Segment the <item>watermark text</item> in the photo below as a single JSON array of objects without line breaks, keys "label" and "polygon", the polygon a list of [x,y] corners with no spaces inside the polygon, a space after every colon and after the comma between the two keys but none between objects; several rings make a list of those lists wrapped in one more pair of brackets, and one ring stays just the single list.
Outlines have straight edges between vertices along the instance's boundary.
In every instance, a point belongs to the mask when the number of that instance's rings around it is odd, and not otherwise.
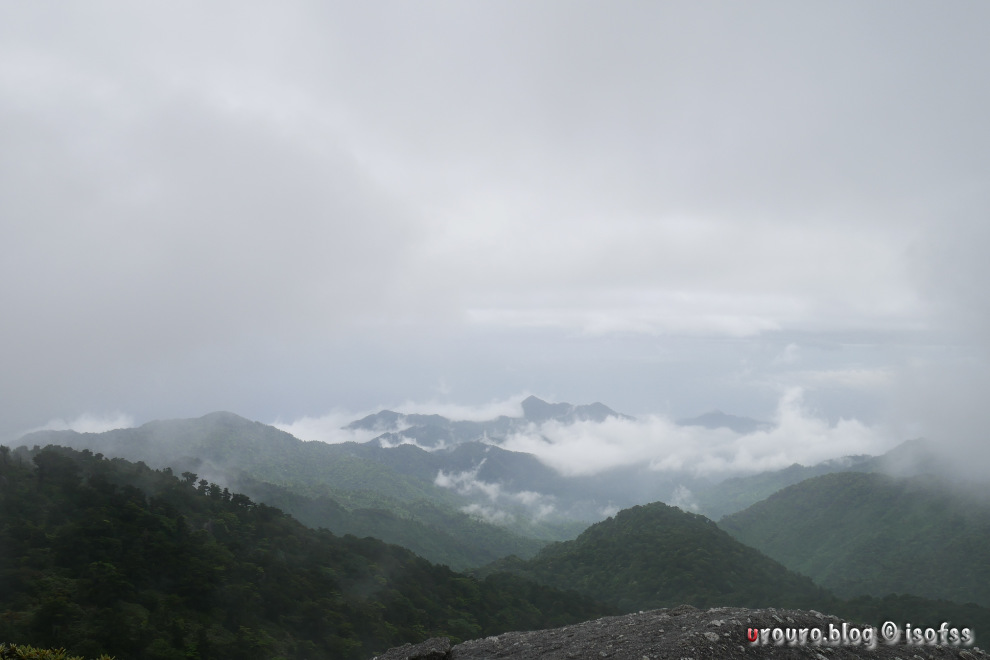
[{"label": "watermark text", "polygon": [[821,646],[862,646],[867,649],[872,650],[876,648],[879,640],[888,645],[900,644],[918,646],[929,645],[956,646],[970,646],[974,643],[975,635],[971,629],[952,627],[945,621],[937,628],[914,627],[909,622],[902,628],[892,621],[887,621],[878,630],[872,626],[856,627],[844,622],[840,625],[828,624],[827,628],[809,627],[801,628],[795,627],[747,628],[747,640],[751,646],[775,645],[802,646],[810,645]]}]

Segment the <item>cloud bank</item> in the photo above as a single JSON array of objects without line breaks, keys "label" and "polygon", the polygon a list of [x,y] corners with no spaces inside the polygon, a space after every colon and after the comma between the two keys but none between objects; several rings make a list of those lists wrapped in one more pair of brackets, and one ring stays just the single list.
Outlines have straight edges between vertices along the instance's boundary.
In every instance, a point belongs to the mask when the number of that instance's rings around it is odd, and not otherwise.
[{"label": "cloud bank", "polygon": [[[55,21],[45,3],[0,3],[0,436],[87,410],[128,410],[142,421],[230,409],[253,419],[296,419],[298,434],[337,442],[345,437],[315,415],[331,406],[363,411],[382,401],[491,401],[524,390],[675,418],[715,407],[761,417],[774,408],[781,382],[806,386],[806,401],[830,407],[828,418],[876,419],[901,380],[918,381],[897,415],[967,441],[959,447],[975,455],[987,424],[978,395],[987,384],[931,347],[986,346],[986,209],[990,207],[990,51],[986,47],[989,4],[960,0],[948,10],[931,2],[694,3],[478,2],[352,3],[243,1],[235,12],[220,4],[182,2],[132,6],[97,1],[64,5]],[[655,420],[655,434],[586,447],[611,464],[678,433]],[[752,448],[725,449],[720,460],[774,463],[752,438]],[[836,435],[809,424],[794,440]],[[808,350],[818,340],[837,350]]]},{"label": "cloud bank", "polygon": [[348,429],[342,428],[350,423],[367,415],[368,413],[355,415],[338,409],[321,416],[304,416],[291,422],[275,421],[271,425],[304,441],[318,441],[333,444],[348,442],[366,442],[381,434],[384,430],[380,431],[359,429]]},{"label": "cloud bank", "polygon": [[724,477],[786,467],[794,463],[809,465],[825,460],[853,454],[880,454],[892,447],[900,441],[883,427],[866,425],[856,420],[841,420],[834,424],[815,416],[803,406],[801,389],[791,389],[780,398],[772,430],[740,435],[726,429],[707,429],[700,427],[683,427],[664,417],[650,416],[633,421],[611,418],[602,423],[582,422],[566,425],[551,421],[510,436],[498,444],[505,449],[533,454],[546,464],[566,476],[587,476],[617,468],[642,464],[656,471],[686,471],[697,476]]}]

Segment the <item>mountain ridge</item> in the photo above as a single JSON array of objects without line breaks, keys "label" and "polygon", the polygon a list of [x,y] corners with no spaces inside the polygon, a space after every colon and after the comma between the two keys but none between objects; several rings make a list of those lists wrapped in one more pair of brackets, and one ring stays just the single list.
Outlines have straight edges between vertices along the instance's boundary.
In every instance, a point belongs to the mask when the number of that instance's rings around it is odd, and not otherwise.
[{"label": "mountain ridge", "polygon": [[465,639],[514,629],[578,622],[610,611],[578,594],[554,590],[508,575],[477,580],[429,562],[406,549],[371,538],[344,537],[306,527],[283,512],[189,473],[179,476],[138,463],[50,445],[36,450],[23,447],[0,452],[0,603],[0,641],[69,649],[72,653],[95,656],[103,652],[137,660],[276,658],[334,657],[361,660],[388,647],[438,634]]},{"label": "mountain ridge", "polygon": [[632,420],[636,418],[615,411],[600,402],[576,405],[564,402],[550,403],[532,395],[521,401],[522,417],[500,415],[492,419],[480,421],[451,419],[437,414],[400,413],[385,409],[349,423],[342,428],[346,430],[360,430],[381,432],[374,440],[399,441],[403,438],[414,441],[425,448],[435,448],[492,438],[501,438],[511,433],[524,430],[532,424],[540,424],[553,421],[563,424],[572,424],[578,422],[603,422],[609,418]]},{"label": "mountain ridge", "polygon": [[898,477],[885,474],[849,471],[821,475],[790,486],[740,512],[724,517],[718,525],[736,538],[845,597],[899,593],[990,606],[990,493],[963,495],[934,475]]},{"label": "mountain ridge", "polygon": [[[367,456],[374,448],[301,441],[285,431],[226,412],[219,412],[192,419],[156,420],[132,429],[120,429],[99,433],[78,433],[74,431],[39,431],[25,435],[20,441],[28,445],[62,445],[145,463],[156,468],[196,472],[228,487],[241,484],[261,495],[260,481],[294,492],[294,500],[269,489],[265,493],[300,506],[293,510],[310,522],[324,524],[341,532],[374,530],[387,541],[407,545],[433,561],[465,568],[490,561],[493,553],[497,556],[525,548],[537,549],[517,532],[487,523],[480,527],[459,510],[468,501],[451,490],[434,484],[435,471],[422,480],[394,470],[386,462]],[[358,520],[353,515],[341,516],[329,504],[319,505],[320,498],[341,501],[351,510],[360,509],[367,514],[381,507],[383,515],[398,515],[400,520],[392,534],[379,524],[381,516]],[[446,511],[444,524],[462,535],[461,544],[437,545],[436,510]],[[408,467],[430,456],[413,447],[404,447],[400,463]],[[418,502],[430,502],[436,507],[426,521],[409,508]],[[421,543],[409,543],[412,537],[420,537]]]}]

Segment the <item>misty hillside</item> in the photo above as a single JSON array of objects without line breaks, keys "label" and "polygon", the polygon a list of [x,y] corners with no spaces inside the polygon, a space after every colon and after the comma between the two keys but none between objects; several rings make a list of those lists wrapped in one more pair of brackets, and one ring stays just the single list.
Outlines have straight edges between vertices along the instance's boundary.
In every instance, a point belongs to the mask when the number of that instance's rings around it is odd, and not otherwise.
[{"label": "misty hillside", "polygon": [[770,496],[786,487],[820,475],[842,472],[855,472],[880,473],[896,476],[912,476],[924,474],[934,474],[953,480],[959,477],[929,442],[918,438],[903,442],[880,456],[856,455],[827,460],[810,466],[795,464],[781,470],[767,471],[753,475],[731,478],[696,490],[693,494],[699,512],[715,520],[742,510]]},{"label": "misty hillside", "polygon": [[[708,519],[659,502],[618,512],[614,517],[591,526],[575,540],[552,544],[528,562],[511,556],[474,572],[481,576],[505,570],[550,586],[572,588],[624,612],[687,604],[702,608],[723,606],[805,608],[849,617],[877,626],[890,619],[935,625],[948,620],[979,629],[990,626],[990,609],[967,602],[889,592],[879,596],[859,596],[844,600],[819,584],[727,534]],[[981,559],[979,554],[958,564],[943,564],[930,567],[930,575],[947,574]],[[836,565],[842,564],[842,555],[836,555]],[[982,579],[963,570],[970,578]],[[836,544],[841,544],[841,536],[836,536]]]},{"label": "misty hillside", "polygon": [[551,544],[529,561],[510,558],[486,567],[485,571],[507,570],[549,585],[565,585],[626,612],[672,606],[685,603],[701,607],[719,606],[828,608],[835,600],[809,579],[791,572],[775,561],[733,539],[707,518],[659,503],[653,503],[620,511],[613,517],[591,526],[575,540]]},{"label": "misty hillside", "polygon": [[478,580],[435,565],[402,548],[369,538],[343,537],[309,529],[279,511],[189,474],[178,476],[119,459],[101,459],[88,452],[52,447],[35,451],[3,449],[0,455],[0,604],[0,641],[64,648],[91,657],[105,651],[126,659],[207,658],[366,658],[389,647],[439,634],[464,639],[507,631],[560,625],[596,617],[608,611],[584,598],[505,575]]},{"label": "misty hillside", "polygon": [[842,471],[868,471],[873,464],[871,456],[849,456],[822,462],[811,466],[804,466],[796,463],[780,470],[762,472],[755,475],[730,478],[694,493],[699,512],[714,520],[719,520],[724,516],[738,512],[772,495],[782,489],[810,478]]},{"label": "misty hillside", "polygon": [[[535,512],[541,523],[532,527],[520,524],[508,525],[517,532],[560,540],[545,531],[551,521],[579,521],[585,523],[597,522],[614,510],[660,499],[669,499],[677,487],[685,484],[695,488],[709,485],[709,481],[684,472],[658,472],[643,464],[617,467],[589,475],[564,476],[531,454],[507,450],[498,446],[478,441],[470,441],[430,452],[409,444],[383,447],[378,441],[384,438],[393,443],[397,440],[396,434],[385,434],[374,440],[364,443],[342,443],[333,450],[385,465],[399,474],[435,484],[440,474],[453,491],[462,495],[467,503],[479,504],[488,509],[507,514],[518,523],[531,519]],[[541,518],[536,510],[542,505],[552,507],[552,515]]]},{"label": "misty hillside", "polygon": [[[386,452],[383,448],[353,444],[331,445],[319,442],[304,442],[281,430],[228,413],[213,413],[197,419],[157,421],[133,428],[94,434],[69,431],[42,431],[26,435],[20,440],[28,446],[56,444],[146,463],[152,467],[197,472],[210,480],[244,492],[261,501],[280,506],[308,524],[343,534],[369,535],[408,547],[431,560],[460,568],[480,565],[510,553],[530,554],[543,545],[500,526],[488,524],[457,510],[468,502],[453,491],[434,485],[435,468],[427,462],[430,454],[407,444],[388,453],[409,475],[397,471],[377,455]],[[559,534],[576,534],[580,529],[560,528]],[[556,527],[543,527],[552,535]]]},{"label": "misty hillside", "polygon": [[819,476],[784,489],[765,500],[721,520],[719,526],[744,543],[758,549],[791,569],[810,577],[841,596],[907,594],[990,606],[990,505],[985,498],[959,494],[933,476],[898,478],[872,473],[846,472]]},{"label": "misty hillside", "polygon": [[[305,524],[337,533],[370,536],[403,546],[432,561],[460,569],[480,566],[509,555],[530,558],[549,541],[573,539],[588,525],[617,510],[656,500],[672,501],[670,495],[686,485],[709,518],[739,510],[807,477],[847,470],[885,470],[907,472],[932,466],[927,445],[919,441],[907,442],[880,457],[856,456],[729,480],[715,485],[680,472],[658,472],[639,465],[615,468],[592,475],[565,477],[530,454],[510,451],[484,442],[466,440],[431,450],[401,442],[410,428],[451,428],[452,421],[438,415],[401,415],[384,411],[353,424],[419,424],[401,431],[385,431],[371,442],[330,444],[303,441],[275,428],[227,413],[214,413],[198,419],[161,421],[99,434],[51,431],[29,434],[21,440],[29,445],[55,443],[147,463],[153,467],[195,472],[219,484],[289,512]],[[589,414],[600,410],[597,405],[546,404],[532,396],[523,408],[530,416]],[[859,592],[884,595],[890,592],[881,589]]]},{"label": "misty hillside", "polygon": [[431,561],[449,566],[457,571],[487,563],[507,554],[517,554],[524,557],[531,557],[548,542],[514,534],[499,526],[486,523],[461,512],[424,500],[407,503],[379,501],[379,508],[360,507],[347,509],[335,499],[324,495],[313,497],[301,495],[289,489],[242,475],[233,479],[231,488],[249,495],[255,500],[282,509],[307,526],[314,528],[325,528],[339,535],[349,534],[359,537],[369,536],[402,546]]},{"label": "misty hillside", "polygon": [[[449,513],[445,528],[468,542],[471,536],[463,517],[463,511],[513,533],[503,543],[489,547],[500,556],[520,551],[518,536],[547,540],[571,539],[587,525],[621,508],[649,501],[666,500],[680,487],[699,488],[710,483],[685,472],[657,472],[644,465],[619,467],[592,475],[564,477],[529,454],[511,451],[459,435],[459,441],[431,451],[406,442],[411,434],[456,429],[461,424],[436,415],[403,416],[420,425],[399,431],[385,431],[371,442],[333,444],[304,442],[283,431],[227,413],[213,413],[197,419],[157,421],[137,427],[96,434],[67,431],[41,431],[24,436],[20,442],[30,445],[58,444],[144,462],[152,466],[208,474],[213,481],[247,490],[255,487],[243,479],[272,484],[308,498],[330,498],[349,510],[380,510],[417,523],[433,525],[420,515],[422,501]],[[523,409],[534,420],[556,415],[563,421],[579,417],[598,420],[620,415],[602,405],[549,404],[530,396]],[[439,553],[422,544],[411,547],[429,558],[459,566],[486,564],[493,556],[486,548],[478,553]],[[384,411],[353,425],[399,424],[399,413]],[[408,544],[409,533],[390,537],[381,525],[373,531],[389,541]],[[334,531],[372,531],[367,527],[333,527],[329,518],[325,523]],[[505,418],[496,423],[533,423],[525,418]],[[464,422],[477,432],[479,422]],[[255,497],[267,497],[261,491],[253,490]],[[296,512],[284,499],[281,503]]]},{"label": "misty hillside", "polygon": [[279,429],[226,412],[215,412],[196,419],[151,421],[137,428],[117,429],[95,434],[70,431],[40,431],[26,435],[19,441],[26,445],[58,444],[144,462],[156,467],[175,467],[184,460],[198,460],[202,472],[221,477],[243,471],[254,477],[277,484],[302,487],[325,483],[344,490],[359,490],[373,482],[378,493],[405,500],[424,498],[456,503],[457,499],[444,489],[396,474],[379,463],[360,460],[350,452],[335,450],[333,445],[317,442],[304,442]]},{"label": "misty hillside", "polygon": [[[706,518],[657,503],[626,510],[587,529],[575,540],[546,547],[532,560],[507,557],[478,572],[485,579],[468,578],[379,541],[310,530],[280,512],[190,473],[177,476],[125,461],[57,447],[22,449],[0,453],[0,546],[6,549],[0,560],[0,638],[15,642],[64,647],[88,656],[106,650],[126,658],[369,657],[377,650],[439,634],[462,640],[507,630],[554,626],[607,613],[679,604],[807,607],[878,622],[891,616],[932,622],[949,617],[973,626],[990,626],[990,612],[982,608],[909,596],[864,597],[844,601],[726,534]],[[575,589],[569,595],[554,589]]]}]

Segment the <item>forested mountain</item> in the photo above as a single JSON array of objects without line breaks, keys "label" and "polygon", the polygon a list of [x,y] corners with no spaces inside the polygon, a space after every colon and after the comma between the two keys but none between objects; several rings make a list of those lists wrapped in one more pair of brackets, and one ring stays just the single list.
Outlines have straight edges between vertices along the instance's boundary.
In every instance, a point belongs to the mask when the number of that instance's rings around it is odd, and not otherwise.
[{"label": "forested mountain", "polygon": [[718,483],[697,489],[693,494],[697,503],[699,512],[714,520],[733,514],[769,497],[783,488],[817,476],[840,472],[874,472],[898,476],[912,476],[924,474],[937,474],[952,479],[956,478],[949,466],[929,442],[922,439],[907,440],[880,456],[861,455],[847,456],[829,460],[810,466],[804,466],[796,463],[786,468],[743,477],[730,478]]},{"label": "forested mountain", "polygon": [[339,535],[370,536],[403,546],[433,562],[447,565],[456,570],[479,566],[510,553],[525,557],[533,556],[547,542],[514,534],[503,528],[483,522],[464,513],[424,500],[407,503],[374,499],[380,506],[346,508],[335,499],[324,495],[313,497],[301,495],[289,489],[242,475],[231,480],[231,488],[248,495],[255,500],[281,509],[312,528],[325,528]]},{"label": "forested mountain", "polygon": [[502,574],[478,580],[430,563],[404,549],[371,538],[341,537],[307,528],[280,511],[187,473],[180,477],[126,461],[55,447],[36,450],[0,450],[0,627],[0,641],[64,648],[86,657],[106,652],[128,659],[313,657],[364,658],[389,647],[439,634],[465,639],[509,630],[561,625],[607,613],[589,599]]},{"label": "forested mountain", "polygon": [[530,561],[508,558],[487,567],[482,572],[507,570],[549,585],[564,585],[600,600],[624,612],[686,604],[702,607],[718,606],[820,608],[832,603],[834,599],[809,579],[792,573],[776,562],[735,540],[709,519],[657,502],[620,511],[613,517],[591,526],[575,540],[551,544]]},{"label": "forested mountain", "polygon": [[[147,463],[156,468],[172,467],[176,473],[194,472],[212,482],[291,513],[304,524],[338,533],[374,537],[409,548],[427,559],[459,570],[480,566],[512,554],[529,560],[547,541],[574,538],[584,527],[578,514],[597,520],[610,510],[659,499],[658,492],[670,493],[683,476],[652,472],[640,466],[625,467],[586,477],[563,477],[531,455],[472,440],[429,451],[412,444],[304,442],[280,430],[227,413],[215,413],[199,419],[152,422],[141,427],[96,434],[41,432],[24,436],[27,444],[59,443]],[[899,545],[878,554],[870,548],[900,520],[913,520],[914,530],[934,530],[952,540],[959,529],[973,530],[971,518],[955,529],[934,510],[910,513],[895,507],[884,525],[870,531],[845,528],[853,520],[836,509],[836,521],[804,530],[809,518],[799,513],[776,512],[755,524],[754,532],[733,528],[741,540],[843,596],[911,593],[927,597],[988,603],[987,595],[973,585],[990,583],[982,573],[976,574],[965,543],[984,543],[986,536],[948,542],[935,553],[937,535],[909,537],[912,527],[906,524],[893,537]],[[936,466],[925,442],[907,442],[881,457],[858,456],[727,481],[708,491],[699,485],[694,493],[707,512],[737,508],[811,475],[851,470],[911,473]],[[610,414],[591,408],[534,401],[525,404],[529,416]],[[924,589],[917,587],[918,576],[904,564],[900,553],[919,561],[925,556],[936,562],[948,557],[964,568],[949,575],[942,564],[928,564],[920,575]],[[440,416],[406,416],[402,423],[442,426],[450,421]],[[869,504],[868,499],[861,503],[849,502],[849,507],[866,506],[878,517],[883,504]],[[537,506],[553,513],[533,522]],[[395,413],[373,423],[400,423]],[[823,494],[830,507],[845,500]],[[805,544],[792,547],[787,532]],[[878,556],[891,563],[889,569],[874,562]],[[912,552],[916,546],[929,554]]]},{"label": "forested mountain", "polygon": [[[990,628],[990,610],[911,596],[859,597],[847,602],[729,536],[708,519],[659,503],[634,507],[589,528],[574,541],[551,544],[529,561],[511,557],[495,562],[472,578],[429,563],[404,549],[370,538],[343,537],[307,528],[278,510],[187,472],[179,476],[122,460],[56,447],[0,451],[0,579],[0,641],[57,647],[90,657],[106,651],[122,658],[352,657],[365,658],[386,648],[440,634],[463,640],[509,630],[562,625],[608,613],[677,605],[811,608],[876,624],[891,618],[936,625],[946,619],[977,629]],[[956,548],[953,535],[971,522],[950,503],[921,499],[910,511],[890,513],[967,555],[943,555],[925,576],[943,578],[953,570],[979,586],[987,583],[977,541],[966,536]],[[843,539],[832,513],[798,530],[807,536],[815,527]],[[874,485],[843,485],[850,498],[871,501]],[[887,508],[926,489],[913,486],[885,495]],[[853,515],[868,528],[885,500],[876,498],[877,505]],[[843,478],[886,479],[878,475],[848,474],[825,475],[811,482]],[[905,558],[876,556],[877,574]],[[863,564],[852,567],[857,579],[865,574]],[[931,525],[938,519],[947,520],[945,530]],[[773,526],[794,525],[781,517]],[[921,547],[905,538],[909,551]],[[794,518],[811,518],[806,508]]]},{"label": "forested mountain", "polygon": [[[259,487],[263,482],[305,498],[336,502],[358,517],[323,515],[315,522],[311,504],[284,496],[277,504],[310,523],[324,525],[334,532],[369,531],[389,542],[405,544],[429,559],[459,567],[483,565],[497,556],[532,553],[540,544],[525,543],[520,537],[547,541],[573,538],[588,524],[619,508],[666,498],[680,485],[696,486],[699,482],[687,474],[661,474],[644,466],[626,466],[590,476],[564,477],[532,456],[476,441],[464,441],[432,452],[411,444],[397,444],[402,438],[388,431],[372,442],[332,444],[302,441],[276,428],[220,411],[197,419],[157,421],[133,428],[94,433],[67,431],[41,431],[26,435],[19,441],[28,446],[57,444],[145,462],[153,467],[196,472],[215,482],[241,490],[266,503],[275,490]],[[564,406],[563,419],[581,415],[619,415],[600,405],[546,404],[534,398],[524,405],[535,419],[548,414],[544,407]],[[426,540],[444,534],[458,536],[461,547]],[[439,416],[407,416],[438,423]],[[385,524],[390,518],[401,522],[402,529]],[[412,545],[410,538],[424,541]]]},{"label": "forested mountain", "polygon": [[[547,585],[571,588],[625,612],[687,604],[702,608],[717,606],[770,607],[813,609],[879,626],[887,620],[937,626],[945,620],[977,630],[990,627],[990,608],[910,595],[888,593],[882,597],[864,596],[844,600],[758,551],[737,541],[705,517],[656,503],[620,511],[615,517],[591,526],[575,540],[549,545],[530,561],[508,557],[476,572],[479,576],[506,570]],[[946,573],[958,567],[963,574],[980,579],[964,568],[982,560],[971,556],[958,563],[931,569],[931,574]]]},{"label": "forested mountain", "polygon": [[146,463],[155,468],[197,472],[212,481],[243,492],[261,501],[281,507],[311,526],[323,526],[336,533],[369,535],[409,547],[429,560],[459,568],[481,565],[501,556],[515,553],[529,556],[544,544],[532,536],[567,537],[577,533],[580,528],[548,524],[533,526],[521,521],[517,528],[530,533],[529,537],[469,516],[459,510],[472,501],[449,489],[435,485],[436,463],[429,453],[408,444],[388,451],[379,446],[345,443],[338,445],[302,441],[276,428],[220,411],[197,419],[156,421],[138,427],[97,433],[79,433],[72,431],[43,431],[25,435],[21,441],[28,446],[62,445]]},{"label": "forested mountain", "polygon": [[[643,465],[624,466],[585,476],[563,476],[530,454],[515,452],[473,438],[493,436],[549,419],[562,423],[583,419],[598,420],[622,416],[603,405],[550,404],[532,397],[523,402],[524,417],[501,417],[485,422],[459,422],[436,415],[404,415],[387,410],[351,423],[351,427],[383,431],[375,440],[363,443],[305,442],[276,428],[227,413],[213,413],[198,419],[157,421],[139,427],[96,434],[55,431],[34,432],[21,439],[27,445],[59,444],[145,462],[153,467],[196,472],[213,481],[290,512],[306,524],[344,534],[371,535],[409,548],[426,558],[459,569],[482,565],[509,553],[528,558],[547,541],[572,539],[587,525],[619,509],[653,501],[676,502],[675,493],[685,488],[692,492],[700,512],[714,519],[740,510],[786,486],[812,476],[844,470],[907,472],[933,466],[923,443],[910,441],[881,457],[856,456],[714,483],[686,472],[657,472]],[[717,425],[759,422],[717,413],[681,422]],[[428,450],[409,442],[435,444]]]},{"label": "forested mountain", "polygon": [[820,476],[789,487],[739,513],[723,518],[718,525],[738,539],[843,596],[898,593],[990,605],[990,506],[985,495],[962,495],[935,476],[897,478],[875,473],[844,472]]},{"label": "forested mountain", "polygon": [[738,512],[772,495],[782,489],[810,478],[832,473],[846,471],[867,471],[872,465],[871,461],[876,457],[862,455],[844,457],[826,461],[810,466],[805,466],[796,463],[784,469],[763,472],[748,476],[731,478],[694,493],[699,512],[714,520],[718,520],[725,516]]},{"label": "forested mountain", "polygon": [[136,428],[117,429],[101,433],[79,433],[72,431],[41,431],[25,435],[19,442],[28,446],[54,444],[99,452],[109,456],[143,461],[154,467],[174,467],[183,460],[197,461],[201,471],[211,477],[245,472],[253,478],[306,491],[329,483],[341,490],[363,490],[371,485],[376,492],[403,500],[430,499],[457,504],[461,501],[449,490],[398,474],[378,462],[363,460],[349,451],[341,451],[339,446],[318,442],[304,442],[281,430],[225,412],[215,412],[196,419],[153,421]]}]

